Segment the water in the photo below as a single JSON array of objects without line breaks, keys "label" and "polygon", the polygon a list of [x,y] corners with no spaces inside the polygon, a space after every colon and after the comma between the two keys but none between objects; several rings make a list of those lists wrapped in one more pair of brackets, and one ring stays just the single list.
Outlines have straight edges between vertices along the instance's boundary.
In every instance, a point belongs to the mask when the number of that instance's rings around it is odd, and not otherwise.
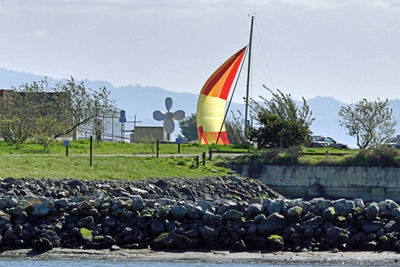
[{"label": "water", "polygon": [[[47,260],[13,259],[0,259],[0,266],[31,267],[78,267],[82,266],[89,267],[113,267],[118,266],[125,267],[129,266],[152,267],[198,267],[202,266],[213,267],[259,267],[263,266],[272,267],[292,267],[296,266],[300,267],[313,266],[311,267],[320,266],[328,266],[326,265],[310,265],[306,264],[296,265],[280,265],[268,264],[246,263],[223,263],[195,262],[164,262],[142,261],[117,261],[81,260]],[[356,265],[340,265],[343,266],[358,266]],[[362,265],[365,267],[367,265]]]}]

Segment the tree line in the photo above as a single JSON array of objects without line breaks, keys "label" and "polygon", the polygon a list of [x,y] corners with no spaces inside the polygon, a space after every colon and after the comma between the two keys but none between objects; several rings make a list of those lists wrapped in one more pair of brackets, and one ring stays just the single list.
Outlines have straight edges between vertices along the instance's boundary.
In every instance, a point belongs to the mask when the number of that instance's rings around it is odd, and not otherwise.
[{"label": "tree line", "polygon": [[[230,143],[240,145],[252,143],[257,144],[259,148],[286,148],[306,146],[311,142],[311,133],[310,127],[315,118],[312,117],[312,111],[303,96],[301,105],[297,105],[290,94],[286,94],[278,89],[274,91],[264,86],[268,94],[267,96],[260,96],[261,102],[251,100],[250,104],[251,116],[256,122],[249,126],[247,132],[244,134],[244,120],[239,112],[236,114],[231,111],[231,118],[226,121],[226,126]],[[357,145],[360,149],[374,148],[384,143],[394,136],[396,121],[393,116],[388,99],[382,100],[378,99],[374,101],[370,101],[363,99],[354,104],[342,106],[338,113],[340,119],[338,124],[347,130],[347,134],[355,138]],[[197,140],[197,135],[196,114],[192,114],[180,122],[181,134],[186,140]]]}]

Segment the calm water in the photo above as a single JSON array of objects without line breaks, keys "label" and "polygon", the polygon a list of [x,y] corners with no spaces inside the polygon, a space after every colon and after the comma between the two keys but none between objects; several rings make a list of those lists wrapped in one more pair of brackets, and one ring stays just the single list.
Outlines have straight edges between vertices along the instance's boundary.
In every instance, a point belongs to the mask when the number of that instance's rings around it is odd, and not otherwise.
[{"label": "calm water", "polygon": [[[80,261],[78,260],[74,261],[68,260],[30,260],[0,259],[0,266],[25,267],[29,266],[30,267],[73,267],[77,266],[94,267],[104,267],[127,266],[154,267],[197,267],[201,266],[214,267],[259,267],[263,266],[274,267],[288,267],[286,266],[294,267],[292,266],[307,267],[311,266],[313,267],[322,265],[278,265],[262,264],[240,263],[203,263],[194,263],[186,262],[182,263],[172,262],[160,262],[138,261],[96,261],[84,260]],[[353,265],[340,265],[343,266],[355,266]],[[362,265],[365,267],[367,265]]]}]

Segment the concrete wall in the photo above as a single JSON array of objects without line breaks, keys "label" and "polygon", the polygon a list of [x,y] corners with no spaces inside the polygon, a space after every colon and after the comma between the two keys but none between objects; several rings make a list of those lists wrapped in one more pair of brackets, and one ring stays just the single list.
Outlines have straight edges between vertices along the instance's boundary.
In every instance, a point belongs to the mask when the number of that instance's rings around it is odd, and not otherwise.
[{"label": "concrete wall", "polygon": [[242,175],[259,179],[272,188],[287,197],[305,198],[307,199],[315,197],[338,198],[361,198],[367,201],[378,201],[386,199],[391,199],[396,201],[400,201],[400,168],[362,167],[342,167],[320,166],[284,166],[262,165],[239,165],[232,168]]}]

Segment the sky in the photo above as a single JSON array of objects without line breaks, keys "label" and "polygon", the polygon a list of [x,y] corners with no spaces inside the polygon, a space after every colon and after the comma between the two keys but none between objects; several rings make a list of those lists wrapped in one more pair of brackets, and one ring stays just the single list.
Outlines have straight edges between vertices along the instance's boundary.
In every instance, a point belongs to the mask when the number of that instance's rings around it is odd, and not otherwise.
[{"label": "sky", "polygon": [[[57,78],[66,78],[72,76],[77,79],[104,80],[118,86],[133,84],[156,86],[175,92],[199,93],[206,80],[225,60],[249,42],[250,14],[255,15],[250,96],[257,99],[258,95],[268,96],[263,84],[272,89],[278,88],[296,99],[320,96],[333,97],[345,103],[353,103],[363,98],[399,99],[398,86],[400,82],[400,1],[394,0],[191,0],[0,0],[0,67]],[[238,83],[235,101],[240,103],[245,93],[245,68]]]}]

